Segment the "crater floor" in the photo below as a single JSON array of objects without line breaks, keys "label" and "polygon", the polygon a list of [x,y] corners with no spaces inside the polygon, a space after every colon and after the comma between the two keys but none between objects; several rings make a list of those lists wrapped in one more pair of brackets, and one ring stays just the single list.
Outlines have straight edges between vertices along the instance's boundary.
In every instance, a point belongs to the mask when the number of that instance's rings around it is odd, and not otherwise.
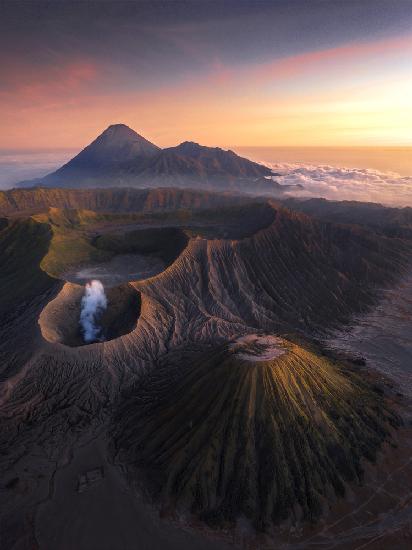
[{"label": "crater floor", "polygon": [[152,277],[162,272],[166,266],[165,262],[161,258],[151,255],[136,254],[120,254],[115,256],[107,262],[94,263],[89,265],[83,265],[81,268],[68,271],[62,274],[62,278],[70,282],[80,284],[84,284],[93,279],[97,279],[101,281],[105,287],[112,287],[127,282],[142,280]]}]

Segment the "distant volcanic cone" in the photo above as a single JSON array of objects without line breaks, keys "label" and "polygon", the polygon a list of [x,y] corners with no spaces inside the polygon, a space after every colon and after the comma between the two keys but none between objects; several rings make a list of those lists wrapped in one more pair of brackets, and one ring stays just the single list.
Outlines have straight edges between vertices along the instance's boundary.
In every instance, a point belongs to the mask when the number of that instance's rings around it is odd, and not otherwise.
[{"label": "distant volcanic cone", "polygon": [[101,185],[107,180],[115,182],[117,176],[122,175],[133,167],[139,166],[141,168],[145,166],[147,161],[159,153],[161,149],[124,124],[116,124],[110,126],[91,143],[72,159],[56,171],[43,178],[41,184],[46,186],[77,187],[92,185],[96,186]]},{"label": "distant volcanic cone", "polygon": [[[225,190],[234,185],[234,188],[245,186],[248,192],[260,181],[257,191],[261,191],[261,180],[274,174],[270,168],[242,157],[232,151],[214,147],[206,147],[193,142],[184,142],[177,146],[162,149],[145,138],[124,124],[115,124],[110,126],[78,154],[63,166],[43,178],[21,182],[17,185],[24,187],[37,185],[48,187],[86,188],[91,187],[146,187],[167,186],[215,188]],[[264,190],[279,191],[279,186],[270,180],[265,180]]]}]

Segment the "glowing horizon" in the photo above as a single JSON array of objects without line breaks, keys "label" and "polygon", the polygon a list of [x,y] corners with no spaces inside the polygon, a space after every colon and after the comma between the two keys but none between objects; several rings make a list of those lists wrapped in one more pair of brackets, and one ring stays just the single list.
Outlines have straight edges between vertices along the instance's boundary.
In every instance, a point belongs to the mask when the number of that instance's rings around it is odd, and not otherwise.
[{"label": "glowing horizon", "polygon": [[[119,18],[122,36],[108,17],[90,23],[90,28],[73,20],[51,10],[30,30],[12,13],[8,15],[19,28],[25,48],[16,45],[10,32],[3,35],[0,57],[2,70],[0,90],[1,148],[83,148],[110,124],[123,122],[160,146],[174,145],[187,139],[207,145],[266,146],[412,146],[412,35],[407,24],[412,22],[412,10],[401,4],[384,34],[381,27],[388,14],[380,0],[376,0],[360,13],[349,1],[352,11],[345,13],[351,23],[347,29],[336,20],[336,12],[343,9],[340,3],[330,2],[330,23],[324,3],[316,2],[317,7],[306,11],[300,1],[302,14],[294,12],[295,21],[283,2],[253,10],[253,3],[243,2],[245,14],[205,11],[205,21],[189,13],[184,21],[176,21],[173,13],[160,17],[158,25],[154,25],[149,4],[139,14],[138,24],[121,12]],[[293,34],[306,17],[319,22],[319,28],[310,29],[300,40]],[[271,38],[271,25],[281,31],[288,24],[289,40],[286,45]],[[107,35],[107,44],[96,44],[92,39],[95,32],[102,33],[102,27]],[[370,16],[370,29],[365,36],[365,21],[354,19]],[[250,42],[250,48],[242,47],[243,34]],[[323,25],[327,30],[324,37],[318,35]],[[266,41],[259,40],[259,31]]]}]

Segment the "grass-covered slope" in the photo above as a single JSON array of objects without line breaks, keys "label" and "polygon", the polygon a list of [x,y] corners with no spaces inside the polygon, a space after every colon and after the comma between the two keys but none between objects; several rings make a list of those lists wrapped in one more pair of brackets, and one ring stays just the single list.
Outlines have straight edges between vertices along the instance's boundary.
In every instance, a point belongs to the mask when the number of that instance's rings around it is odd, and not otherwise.
[{"label": "grass-covered slope", "polygon": [[44,292],[51,284],[51,279],[40,267],[41,260],[46,255],[51,242],[52,234],[48,225],[39,223],[32,219],[6,221],[0,225],[0,312],[23,303]]},{"label": "grass-covered slope", "polygon": [[57,278],[61,277],[65,271],[76,266],[80,266],[88,263],[105,261],[110,259],[112,255],[93,246],[91,239],[87,232],[87,228],[91,226],[98,221],[102,217],[90,212],[71,210],[62,210],[53,208],[48,214],[41,214],[34,216],[34,219],[46,224],[50,228],[51,240],[47,252],[42,259],[41,263],[41,267],[44,271]]},{"label": "grass-covered slope", "polygon": [[[120,215],[100,215],[87,211],[51,209],[48,214],[39,214],[33,218],[49,226],[52,237],[47,252],[41,262],[41,268],[46,272],[57,278],[63,277],[68,270],[91,264],[108,261],[116,255],[127,254],[153,255],[162,259],[167,266],[177,257],[187,244],[188,238],[182,229],[171,227],[128,230],[127,225],[131,220]],[[96,224],[100,224],[100,230],[107,225],[101,234]]]},{"label": "grass-covered slope", "polygon": [[390,426],[398,424],[397,418],[386,409],[383,398],[357,376],[316,352],[284,340],[279,340],[280,355],[265,359],[265,350],[255,346],[222,347],[204,352],[175,352],[167,356],[149,378],[123,395],[116,421],[116,442],[121,454],[149,480],[149,489],[164,505],[191,510],[194,514],[212,524],[222,525],[244,514],[260,531],[289,516],[314,520],[320,515],[324,497],[330,500],[331,494],[343,495],[346,482],[359,480],[362,475],[361,458],[373,459]]},{"label": "grass-covered slope", "polygon": [[33,219],[50,227],[52,237],[47,253],[40,264],[43,270],[55,277],[60,277],[68,270],[90,264],[108,261],[117,254],[134,254],[153,255],[159,257],[168,265],[176,258],[186,245],[190,236],[200,236],[208,238],[239,238],[250,235],[270,225],[276,214],[268,203],[251,201],[244,204],[238,204],[232,204],[218,208],[193,210],[185,208],[170,210],[156,208],[152,211],[118,212],[102,212],[85,209],[75,209],[51,207],[44,212],[33,214]]}]

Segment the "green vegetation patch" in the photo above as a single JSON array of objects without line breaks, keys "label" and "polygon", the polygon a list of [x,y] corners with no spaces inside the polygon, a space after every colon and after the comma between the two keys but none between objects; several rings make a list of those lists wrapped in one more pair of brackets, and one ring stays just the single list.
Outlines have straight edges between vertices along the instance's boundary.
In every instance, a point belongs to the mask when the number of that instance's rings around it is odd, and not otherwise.
[{"label": "green vegetation patch", "polygon": [[51,238],[47,252],[41,262],[41,267],[44,271],[57,278],[64,276],[65,272],[95,263],[107,262],[116,255],[133,253],[138,254],[159,256],[167,265],[171,263],[185,247],[188,241],[188,237],[182,229],[170,227],[127,230],[129,224],[140,223],[144,217],[140,215],[131,215],[103,214],[85,210],[64,210],[51,208],[47,214],[35,215],[33,219],[50,227]]},{"label": "green vegetation patch", "polygon": [[128,254],[132,253],[145,254],[152,254],[161,258],[166,264],[170,264],[179,254],[187,244],[188,239],[184,232],[178,228],[154,228],[152,229],[140,229],[131,231],[121,234],[104,234],[97,237],[93,240],[93,245],[100,251],[104,253],[116,254]]}]

